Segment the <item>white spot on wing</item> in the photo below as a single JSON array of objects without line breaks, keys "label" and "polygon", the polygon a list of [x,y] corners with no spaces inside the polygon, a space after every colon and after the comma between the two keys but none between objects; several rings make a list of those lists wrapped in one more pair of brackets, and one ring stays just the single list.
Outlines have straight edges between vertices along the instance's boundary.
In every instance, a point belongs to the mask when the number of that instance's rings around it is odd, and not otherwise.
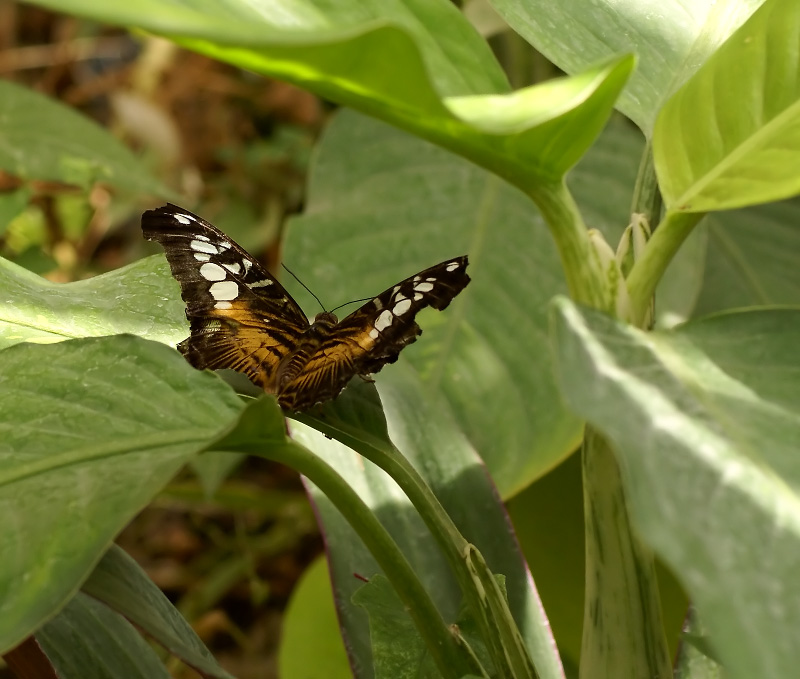
[{"label": "white spot on wing", "polygon": [[251,289],[252,288],[265,287],[273,284],[273,281],[269,279],[261,279],[263,280],[256,281],[250,284]]},{"label": "white spot on wing", "polygon": [[231,244],[229,242],[225,241],[221,241],[218,243],[218,247],[222,250],[227,250],[231,248]]},{"label": "white spot on wing", "polygon": [[432,283],[428,282],[424,282],[418,284],[414,286],[414,290],[418,292],[428,292],[432,291],[434,287]]},{"label": "white spot on wing", "polygon": [[238,294],[238,286],[236,282],[228,280],[224,280],[211,285],[209,291],[213,298],[217,301],[229,301],[235,299]]},{"label": "white spot on wing", "polygon": [[369,337],[374,340],[378,338],[380,333],[379,332],[376,328],[373,328],[369,333]]},{"label": "white spot on wing", "polygon": [[233,308],[231,302],[225,301],[220,301],[215,303],[215,308],[223,310],[229,309]]},{"label": "white spot on wing", "polygon": [[425,281],[430,282],[436,282],[437,279],[434,277],[430,277],[425,279],[427,280]]},{"label": "white spot on wing", "polygon": [[393,309],[393,313],[398,316],[402,315],[408,311],[412,305],[411,300],[407,299],[403,299],[396,304]]},{"label": "white spot on wing", "polygon": [[418,274],[417,276],[414,276],[413,281],[415,283],[421,280],[421,278]]},{"label": "white spot on wing", "polygon": [[394,302],[396,303],[408,298],[401,292],[398,292],[394,297]]},{"label": "white spot on wing", "polygon": [[415,293],[414,298],[415,301],[419,301],[423,299],[423,295],[420,293]]},{"label": "white spot on wing", "polygon": [[377,310],[381,310],[383,308],[383,304],[379,298],[376,298],[372,300],[372,301]]},{"label": "white spot on wing", "polygon": [[206,242],[210,242],[210,238],[206,237],[206,236],[201,234],[197,234],[193,237],[195,238]]},{"label": "white spot on wing", "polygon": [[215,246],[210,243],[206,241],[194,239],[190,243],[190,247],[193,251],[214,255],[218,254],[218,250]]},{"label": "white spot on wing", "polygon": [[241,272],[242,266],[238,263],[232,263],[228,264],[223,264],[223,267],[233,274],[237,275]]},{"label": "white spot on wing", "polygon": [[446,272],[451,272],[459,268],[460,264],[458,261],[456,261],[449,263],[446,267]]},{"label": "white spot on wing", "polygon": [[188,225],[193,221],[188,215],[180,214],[174,214],[174,218],[180,223],[184,225]]},{"label": "white spot on wing", "polygon": [[203,264],[200,268],[200,275],[208,281],[221,281],[226,278],[226,274],[223,268],[216,264],[211,262]]},{"label": "white spot on wing", "polygon": [[244,266],[245,272],[245,274],[247,274],[252,266],[252,262],[248,259],[244,259],[242,262]]},{"label": "white spot on wing", "polygon": [[391,311],[386,308],[378,317],[375,322],[374,327],[378,332],[382,332],[386,328],[391,325],[394,317]]},{"label": "white spot on wing", "polygon": [[196,251],[193,255],[195,259],[196,260],[200,262],[208,262],[210,259],[211,255],[204,253],[197,253]]}]

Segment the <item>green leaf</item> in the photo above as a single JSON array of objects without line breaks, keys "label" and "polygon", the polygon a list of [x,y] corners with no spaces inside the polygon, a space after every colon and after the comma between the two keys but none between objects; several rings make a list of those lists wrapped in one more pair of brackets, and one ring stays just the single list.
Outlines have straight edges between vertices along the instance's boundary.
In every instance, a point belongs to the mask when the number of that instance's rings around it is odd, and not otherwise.
[{"label": "green leaf", "polygon": [[[313,290],[324,291],[323,302],[329,307],[381,291],[417,271],[452,256],[469,252],[471,283],[445,311],[420,314],[423,336],[401,354],[400,360],[375,376],[378,386],[411,382],[399,373],[409,373],[419,380],[421,390],[444,394],[465,436],[482,455],[503,495],[511,495],[572,451],[580,436],[579,422],[564,410],[557,395],[548,356],[546,303],[564,287],[560,263],[550,236],[528,199],[505,183],[453,155],[365,117],[345,112],[335,118],[323,138],[312,173],[305,215],[291,222],[285,253],[287,264],[303,274],[304,282]],[[315,303],[307,292],[287,281],[291,293],[309,310]],[[408,390],[400,399],[416,404],[419,394]]]},{"label": "green leaf", "polygon": [[732,308],[796,303],[800,296],[800,229],[795,228],[800,221],[800,199],[762,205],[740,210],[708,215],[704,221],[708,228],[708,249],[703,286],[697,304],[696,314],[703,315]]},{"label": "green leaf", "polygon": [[50,343],[72,338],[130,333],[173,345],[188,335],[178,283],[173,280],[163,255],[141,260],[129,266],[93,278],[66,284],[50,282],[0,257],[0,312],[0,349],[21,342]]},{"label": "green leaf", "polygon": [[391,4],[350,0],[323,6],[300,0],[282,6],[282,13],[262,12],[250,3],[232,1],[224,5],[193,3],[194,7],[150,0],[101,7],[85,0],[37,0],[37,4],[100,20],[130,25],[166,35],[183,46],[252,71],[291,82],[321,96],[382,119],[461,154],[527,191],[541,184],[557,182],[598,135],[633,67],[632,57],[615,58],[574,78],[560,79],[507,95],[508,85],[488,46],[448,0]]},{"label": "green leaf", "polygon": [[107,605],[193,668],[207,677],[218,679],[233,679],[232,675],[221,668],[189,624],[133,559],[117,546],[113,544],[83,584],[82,591]]},{"label": "green leaf", "polygon": [[370,577],[369,583],[360,587],[353,596],[353,603],[365,609],[369,613],[370,627],[370,638],[374,660],[374,676],[378,679],[394,678],[399,679],[412,679],[416,677],[434,679],[441,677],[425,652],[425,648],[403,604],[386,578],[379,574]]},{"label": "green leaf", "polygon": [[74,596],[60,613],[36,633],[36,640],[42,647],[62,679],[168,679],[170,675],[156,654],[139,633],[127,620],[101,603],[79,592]]},{"label": "green leaf", "polygon": [[156,179],[135,155],[104,129],[92,121],[50,98],[7,81],[0,81],[0,168],[23,179],[59,181],[88,188],[96,182],[106,183],[133,193],[155,194],[167,197],[173,194]]},{"label": "green leaf", "polygon": [[555,64],[568,73],[578,73],[599,62],[621,53],[635,52],[637,59],[637,68],[621,95],[617,106],[649,137],[657,115],[666,100],[697,68],[752,12],[763,0],[734,0],[682,2],[678,0],[662,0],[655,6],[643,6],[640,0],[592,3],[585,0],[562,0],[558,2],[547,0],[491,0],[493,6],[505,19],[512,28]]},{"label": "green leaf", "polygon": [[767,0],[725,43],[666,104],[656,123],[653,139],[653,152],[664,202],[670,210],[696,212],[727,209],[787,198],[800,192],[800,66],[797,61],[797,34],[800,24],[800,6],[792,0]]},{"label": "green leaf", "polygon": [[[283,679],[350,679],[353,675],[350,669],[338,626],[330,579],[325,558],[319,557],[307,569],[293,590],[283,621],[278,658],[278,675]],[[314,649],[314,653],[309,653],[309,649]]]},{"label": "green leaf", "polygon": [[597,313],[582,311],[562,299],[555,309],[555,337],[560,381],[569,404],[612,441],[619,458],[631,513],[640,533],[678,576],[703,618],[714,647],[731,677],[791,676],[800,661],[795,632],[800,624],[800,591],[796,574],[800,556],[800,467],[797,463],[796,444],[800,437],[800,383],[796,351],[800,335],[800,311],[791,309],[744,312],[716,316],[667,333],[643,333]]},{"label": "green leaf", "polygon": [[[542,679],[561,676],[560,662],[555,654],[546,619],[510,529],[505,511],[474,453],[453,422],[440,400],[415,385],[394,384],[380,390],[388,421],[388,434],[377,402],[367,405],[369,385],[350,387],[318,417],[315,425],[329,436],[337,436],[343,441],[350,437],[364,443],[388,455],[396,455],[394,444],[422,473],[462,534],[482,552],[493,572],[506,574],[511,611]],[[311,428],[294,423],[291,435],[333,466],[375,511],[399,545],[447,621],[455,621],[463,599],[442,552],[417,513],[407,502],[394,482],[381,470],[336,441],[330,440]],[[369,657],[367,621],[361,611],[347,604],[360,583],[353,577],[353,572],[369,577],[380,569],[327,498],[312,486],[311,491],[329,543],[334,589],[346,642],[358,658]],[[413,373],[402,371],[403,379],[414,382]],[[311,422],[313,417],[306,415],[301,420]],[[415,394],[413,399],[405,398],[406,393]]]},{"label": "green leaf", "polygon": [[0,529],[0,564],[0,650],[12,647],[64,606],[104,553],[115,535],[208,440],[229,424],[241,408],[239,400],[218,378],[190,367],[176,352],[163,345],[128,336],[83,339],[49,345],[19,344],[0,352],[0,452],[4,461],[0,483],[0,505],[6,518]]}]

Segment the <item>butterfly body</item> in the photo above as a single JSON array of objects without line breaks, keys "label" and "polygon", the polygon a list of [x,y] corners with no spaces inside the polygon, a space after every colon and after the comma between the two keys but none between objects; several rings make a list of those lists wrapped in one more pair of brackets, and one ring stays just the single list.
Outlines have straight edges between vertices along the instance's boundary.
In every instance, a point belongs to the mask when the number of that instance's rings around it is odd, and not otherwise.
[{"label": "butterfly body", "polygon": [[174,277],[179,281],[192,334],[177,347],[192,365],[200,369],[232,369],[247,375],[251,381],[276,397],[283,408],[300,411],[336,397],[353,376],[378,372],[385,364],[395,362],[401,349],[415,341],[421,330],[414,319],[419,310],[428,306],[441,310],[468,284],[466,256],[445,261],[401,282],[374,298],[340,321],[333,312],[322,312],[310,323],[298,305],[270,273],[238,245],[206,221],[180,207],[169,205],[143,213],[142,226],[145,237],[162,243]]}]

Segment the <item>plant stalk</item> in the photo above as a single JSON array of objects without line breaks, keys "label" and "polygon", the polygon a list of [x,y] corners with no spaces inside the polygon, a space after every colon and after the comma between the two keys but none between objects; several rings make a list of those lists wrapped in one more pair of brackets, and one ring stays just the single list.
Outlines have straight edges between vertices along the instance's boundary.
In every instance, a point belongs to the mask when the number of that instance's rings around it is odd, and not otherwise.
[{"label": "plant stalk", "polygon": [[610,677],[645,677],[649,679],[672,679],[672,669],[662,622],[660,602],[652,552],[639,539],[630,523],[620,471],[616,458],[606,439],[591,427],[587,425],[583,447],[583,473],[586,550],[586,597],[579,679],[606,679]]},{"label": "plant stalk", "polygon": [[336,471],[320,458],[301,445],[295,442],[271,446],[266,450],[247,449],[251,453],[287,465],[310,479],[327,497],[348,521],[368,548],[399,595],[433,658],[440,673],[448,679],[457,679],[467,674],[483,675],[482,668],[474,666],[473,656],[460,647],[429,595],[417,577],[405,556],[375,515]]},{"label": "plant stalk", "polygon": [[645,317],[656,288],[677,251],[696,225],[703,217],[705,213],[689,213],[668,211],[663,220],[654,231],[641,257],[635,262],[626,280],[633,317],[639,327]]},{"label": "plant stalk", "polygon": [[[394,447],[387,449],[379,444],[374,445],[343,430],[319,420],[313,420],[314,428],[346,445],[385,471],[402,489],[439,544],[458,582],[466,602],[475,618],[488,651],[495,665],[495,676],[511,679],[534,679],[538,677],[519,630],[510,614],[505,600],[497,601],[498,589],[477,582],[486,577],[485,564],[482,556],[476,556],[477,549],[464,538],[431,489],[410,462]],[[301,415],[296,419],[313,424],[311,420]],[[493,614],[506,611],[498,617]]]},{"label": "plant stalk", "polygon": [[591,243],[587,230],[577,206],[564,181],[562,180],[556,183],[535,185],[529,188],[528,194],[540,210],[556,243],[571,298],[578,303],[614,314],[614,305],[597,254]]}]

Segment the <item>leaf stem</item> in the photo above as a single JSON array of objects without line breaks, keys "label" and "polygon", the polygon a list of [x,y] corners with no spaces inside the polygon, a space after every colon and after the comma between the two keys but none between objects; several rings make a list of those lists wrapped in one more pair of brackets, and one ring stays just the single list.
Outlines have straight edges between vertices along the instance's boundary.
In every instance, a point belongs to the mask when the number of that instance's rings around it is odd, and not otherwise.
[{"label": "leaf stem", "polygon": [[563,179],[561,181],[529,187],[528,194],[539,208],[555,241],[567,282],[570,296],[576,302],[611,313],[614,311],[610,293],[595,251],[591,243],[587,229],[579,210]]},{"label": "leaf stem", "polygon": [[249,405],[229,432],[209,446],[207,450],[222,450],[250,453],[288,466],[309,478],[326,496],[342,514],[360,537],[392,584],[407,610],[442,676],[448,679],[457,679],[467,674],[483,675],[482,668],[475,666],[474,657],[460,646],[401,550],[375,515],[340,475],[322,459],[300,444],[285,438],[281,440],[269,436],[270,421],[277,417],[282,424],[282,417],[274,401],[259,399]]},{"label": "leaf stem", "polygon": [[672,259],[681,245],[704,215],[704,213],[691,213],[668,211],[662,221],[654,231],[641,257],[635,262],[627,279],[627,285],[633,317],[637,325],[641,325],[657,286]]},{"label": "leaf stem", "polygon": [[580,679],[599,679],[607,677],[648,677],[652,679],[672,679],[672,670],[662,623],[660,602],[652,552],[641,542],[631,526],[618,463],[607,441],[593,427],[587,426],[583,447],[583,473],[586,546],[586,596],[580,669]]},{"label": "leaf stem", "polygon": [[[385,471],[400,487],[417,510],[441,548],[456,577],[465,599],[478,624],[483,639],[495,665],[494,675],[517,679],[534,679],[538,676],[528,653],[521,635],[504,599],[497,600],[499,589],[478,581],[486,575],[479,567],[477,573],[473,564],[485,564],[477,549],[464,538],[431,489],[409,461],[395,448],[387,443],[377,441],[373,444],[342,429],[320,420],[298,415],[296,419],[313,424],[314,428],[348,446]],[[504,613],[496,617],[497,612]]]}]

